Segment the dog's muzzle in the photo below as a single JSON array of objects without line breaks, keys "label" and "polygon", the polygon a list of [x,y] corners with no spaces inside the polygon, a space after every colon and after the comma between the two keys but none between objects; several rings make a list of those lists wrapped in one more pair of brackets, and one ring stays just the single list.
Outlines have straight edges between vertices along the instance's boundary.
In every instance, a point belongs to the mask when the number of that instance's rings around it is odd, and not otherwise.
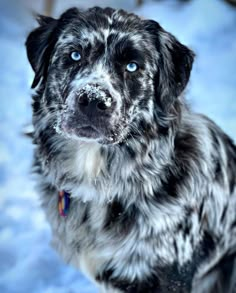
[{"label": "dog's muzzle", "polygon": [[63,114],[61,127],[63,131],[69,134],[73,134],[79,137],[89,138],[96,139],[108,138],[111,132],[111,128],[110,122],[112,114],[115,110],[116,104],[109,91],[101,86],[96,84],[88,84],[80,89],[74,93],[73,97],[71,98],[73,102],[68,105],[68,108]]}]

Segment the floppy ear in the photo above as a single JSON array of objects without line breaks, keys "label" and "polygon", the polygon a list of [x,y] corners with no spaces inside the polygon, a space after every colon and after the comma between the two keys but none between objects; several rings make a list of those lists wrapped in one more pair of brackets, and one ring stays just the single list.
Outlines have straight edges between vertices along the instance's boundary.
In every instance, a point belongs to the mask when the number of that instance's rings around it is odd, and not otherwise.
[{"label": "floppy ear", "polygon": [[51,52],[55,43],[55,36],[54,32],[57,25],[57,20],[53,19],[54,18],[38,15],[37,15],[36,19],[40,26],[31,32],[28,37],[26,41],[27,56],[30,63],[35,73],[35,77],[32,84],[32,88],[36,87],[40,81],[42,77],[45,78],[46,76],[47,70],[49,63]]},{"label": "floppy ear", "polygon": [[160,99],[161,102],[164,107],[169,105],[172,102],[182,93],[186,86],[188,82],[190,75],[194,58],[194,53],[188,48],[182,44],[172,35],[164,30],[157,22],[150,20],[145,22],[145,27],[149,32],[152,36],[154,40],[157,53],[157,62],[158,71],[156,75],[155,80],[156,93]]}]

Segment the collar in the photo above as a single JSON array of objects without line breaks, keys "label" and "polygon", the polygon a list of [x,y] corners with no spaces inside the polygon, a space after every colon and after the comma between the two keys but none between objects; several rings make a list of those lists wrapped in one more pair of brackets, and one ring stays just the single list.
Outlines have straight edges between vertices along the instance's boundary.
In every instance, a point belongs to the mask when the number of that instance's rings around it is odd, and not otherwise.
[{"label": "collar", "polygon": [[64,217],[68,216],[70,204],[70,194],[67,192],[63,190],[64,191],[59,191],[58,194],[58,209],[60,216]]}]

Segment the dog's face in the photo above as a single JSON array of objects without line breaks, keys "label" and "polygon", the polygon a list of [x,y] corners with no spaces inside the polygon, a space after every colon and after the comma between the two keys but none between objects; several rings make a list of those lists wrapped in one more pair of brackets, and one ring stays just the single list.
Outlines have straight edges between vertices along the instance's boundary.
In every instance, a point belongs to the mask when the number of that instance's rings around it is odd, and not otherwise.
[{"label": "dog's face", "polygon": [[65,12],[58,20],[40,16],[39,21],[40,27],[33,31],[29,36],[26,43],[28,58],[35,72],[35,78],[32,86],[36,87],[40,82],[40,88],[43,89],[42,100],[38,101],[40,110],[48,116],[54,117],[57,131],[63,135],[73,139],[90,139],[107,144],[120,142],[124,140],[130,135],[152,130],[157,134],[159,128],[167,121],[166,117],[188,82],[193,59],[193,54],[189,49],[181,44],[170,34],[166,32],[155,21],[143,20],[136,16],[119,10],[95,8],[82,12],[74,8]]}]

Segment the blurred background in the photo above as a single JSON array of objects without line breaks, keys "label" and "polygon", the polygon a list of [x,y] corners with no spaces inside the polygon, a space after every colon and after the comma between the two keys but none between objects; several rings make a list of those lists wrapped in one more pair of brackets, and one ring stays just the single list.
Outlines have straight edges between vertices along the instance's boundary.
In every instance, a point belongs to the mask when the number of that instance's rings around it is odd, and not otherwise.
[{"label": "blurred background", "polygon": [[0,120],[0,293],[96,293],[97,289],[78,272],[64,264],[50,246],[50,230],[40,206],[34,187],[34,181],[30,171],[33,149],[29,140],[22,136],[22,127],[31,121],[31,109],[30,86],[34,75],[27,61],[24,45],[27,34],[37,25],[32,16],[32,11],[57,16],[67,8],[73,6],[84,8],[94,6],[110,6],[116,8],[122,8],[137,13],[143,17],[157,20],[165,29],[170,31],[182,42],[194,50],[197,55],[187,92],[187,99],[194,109],[207,115],[214,120],[231,136],[236,140],[236,0],[106,0],[12,0],[0,0]]}]

